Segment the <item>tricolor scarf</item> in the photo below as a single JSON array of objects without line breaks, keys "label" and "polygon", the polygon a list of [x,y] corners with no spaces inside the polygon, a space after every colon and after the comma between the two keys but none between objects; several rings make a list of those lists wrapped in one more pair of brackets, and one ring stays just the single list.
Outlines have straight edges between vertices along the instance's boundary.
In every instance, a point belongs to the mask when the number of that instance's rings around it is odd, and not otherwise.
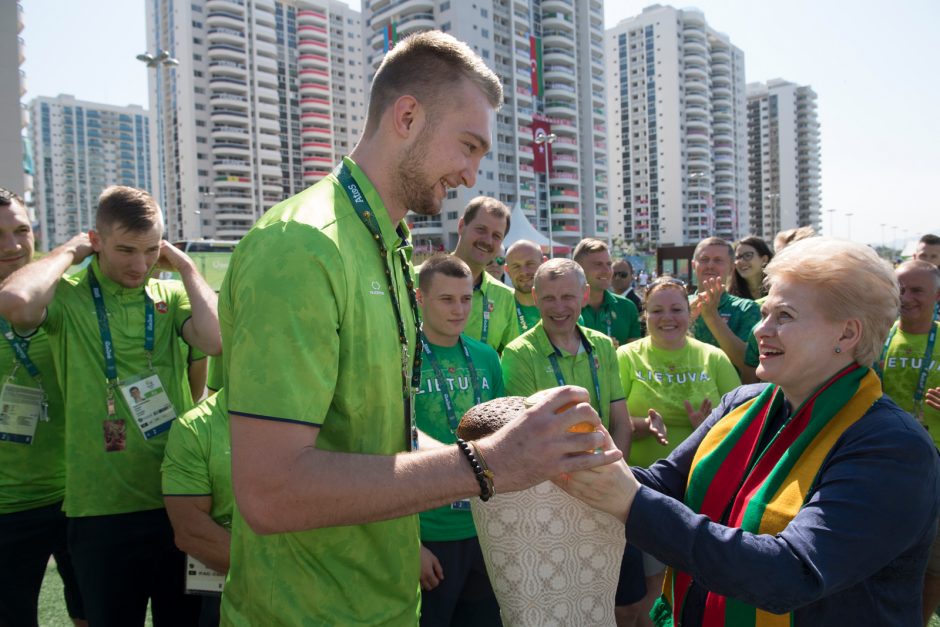
[{"label": "tricolor scarf", "polygon": [[[824,383],[784,424],[763,449],[759,449],[768,424],[784,402],[784,395],[779,386],[767,386],[761,394],[736,408],[714,425],[698,448],[692,463],[684,503],[695,512],[706,515],[715,522],[756,534],[776,534],[783,531],[804,505],[815,485],[820,468],[840,436],[867,412],[874,402],[882,396],[880,381],[872,370],[853,364]],[[703,627],[779,627],[792,625],[792,614],[780,615],[772,614],[731,598],[708,592],[702,623]],[[672,618],[678,624],[692,579],[689,574],[669,568],[664,586],[664,599],[672,608]]]}]

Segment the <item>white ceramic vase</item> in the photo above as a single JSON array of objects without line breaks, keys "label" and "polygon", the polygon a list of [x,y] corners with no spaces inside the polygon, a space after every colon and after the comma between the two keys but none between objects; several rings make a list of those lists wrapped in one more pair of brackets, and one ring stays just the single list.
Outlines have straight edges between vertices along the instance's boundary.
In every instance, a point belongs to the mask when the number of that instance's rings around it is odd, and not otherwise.
[{"label": "white ceramic vase", "polygon": [[523,491],[495,496],[485,503],[474,497],[471,502],[472,511],[490,580],[499,602],[504,627],[614,627],[615,596],[625,544],[625,526],[611,515],[597,510],[569,495],[551,482],[545,482]]}]

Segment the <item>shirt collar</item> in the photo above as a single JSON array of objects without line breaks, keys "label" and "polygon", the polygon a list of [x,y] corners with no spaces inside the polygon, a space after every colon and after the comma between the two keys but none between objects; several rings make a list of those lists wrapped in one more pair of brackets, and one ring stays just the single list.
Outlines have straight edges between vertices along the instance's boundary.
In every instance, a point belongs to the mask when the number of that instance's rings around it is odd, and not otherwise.
[{"label": "shirt collar", "polygon": [[117,297],[137,295],[144,291],[145,287],[150,280],[150,276],[141,287],[129,288],[125,287],[105,276],[100,267],[98,255],[94,254],[88,268],[88,272],[93,271],[104,293],[108,295]]},{"label": "shirt collar", "polygon": [[[534,343],[539,354],[547,358],[550,354],[555,354],[559,356],[565,356],[551,341],[543,327],[541,319],[533,329],[539,329],[533,333]],[[590,347],[590,352],[593,353],[595,348],[589,337],[584,332],[580,324],[575,327],[581,337],[581,343],[585,348]]]},{"label": "shirt collar", "polygon": [[[343,160],[363,194],[379,226],[380,232],[387,248],[392,251],[410,240],[410,232],[404,220],[397,225],[393,225],[387,210],[378,192],[367,176],[351,158],[347,156]],[[404,243],[396,231],[399,225],[405,237]]]}]

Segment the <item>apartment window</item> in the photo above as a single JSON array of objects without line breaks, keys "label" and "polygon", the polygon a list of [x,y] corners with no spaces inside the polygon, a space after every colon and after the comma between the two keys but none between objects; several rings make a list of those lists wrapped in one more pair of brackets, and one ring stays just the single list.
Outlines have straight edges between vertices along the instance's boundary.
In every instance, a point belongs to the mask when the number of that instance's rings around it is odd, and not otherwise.
[{"label": "apartment window", "polygon": [[[201,45],[203,42],[204,41],[200,38],[196,37],[193,38],[193,43],[196,45]],[[200,59],[201,61],[201,56]]]},{"label": "apartment window", "polygon": [[202,28],[202,22],[194,20],[193,19],[192,24],[193,28]]}]

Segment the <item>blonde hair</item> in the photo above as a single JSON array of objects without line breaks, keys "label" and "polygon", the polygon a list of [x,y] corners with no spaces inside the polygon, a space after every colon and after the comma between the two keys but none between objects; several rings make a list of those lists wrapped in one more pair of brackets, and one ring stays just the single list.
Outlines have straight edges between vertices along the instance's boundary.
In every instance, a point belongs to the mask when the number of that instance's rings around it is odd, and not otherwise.
[{"label": "blonde hair", "polygon": [[854,349],[853,358],[860,365],[867,367],[876,361],[891,326],[898,316],[900,307],[899,289],[892,267],[867,246],[847,241],[821,237],[814,237],[790,244],[772,260],[765,270],[769,288],[781,280],[790,280],[816,289],[817,301],[828,319],[834,321],[856,319],[861,322],[860,338]]}]

